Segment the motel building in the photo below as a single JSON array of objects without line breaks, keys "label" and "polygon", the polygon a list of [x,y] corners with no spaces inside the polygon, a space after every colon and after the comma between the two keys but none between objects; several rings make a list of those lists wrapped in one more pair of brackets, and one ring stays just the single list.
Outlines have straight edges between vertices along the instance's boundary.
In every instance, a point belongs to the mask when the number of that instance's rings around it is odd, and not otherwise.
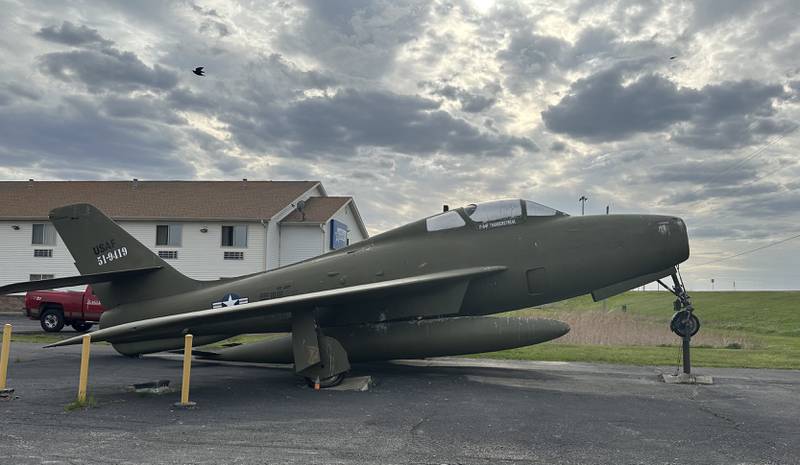
[{"label": "motel building", "polygon": [[76,203],[89,203],[97,207],[138,240],[178,270],[192,278],[210,280],[259,272],[298,262],[365,239],[369,235],[352,197],[330,197],[319,181],[142,181],[0,181],[0,285],[23,281],[73,276],[79,274],[70,253],[48,220],[48,212],[55,207]]}]

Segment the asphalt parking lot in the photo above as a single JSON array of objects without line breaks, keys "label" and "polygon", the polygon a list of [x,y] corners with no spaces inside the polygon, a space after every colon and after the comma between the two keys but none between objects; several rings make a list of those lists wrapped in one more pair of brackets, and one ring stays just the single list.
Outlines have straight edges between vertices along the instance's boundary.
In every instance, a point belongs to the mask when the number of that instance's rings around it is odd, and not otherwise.
[{"label": "asphalt parking lot", "polygon": [[93,345],[90,372],[90,393],[97,405],[84,410],[65,411],[64,406],[75,398],[79,365],[79,346],[43,350],[38,344],[13,343],[8,381],[18,398],[0,403],[0,464],[235,464],[266,463],[315,464],[419,463],[424,464],[588,463],[617,464],[653,463],[662,464],[800,464],[800,372],[775,370],[697,369],[716,378],[713,386],[666,385],[658,381],[656,368],[537,362],[494,362],[464,359],[438,359],[407,364],[385,363],[354,366],[354,375],[372,375],[376,383],[369,392],[314,391],[303,386],[290,370],[255,366],[194,362],[190,398],[199,405],[192,411],[173,410],[179,392],[156,396],[125,392],[129,384],[169,378],[176,389],[180,380],[179,356],[150,356],[139,359],[120,357],[107,345]]},{"label": "asphalt parking lot", "polygon": [[[13,330],[15,334],[23,334],[40,333],[45,334],[44,330],[42,329],[39,321],[28,318],[21,313],[0,313],[0,327],[7,323],[12,324]],[[74,333],[74,330],[70,327],[66,327],[61,331],[65,333]]]}]

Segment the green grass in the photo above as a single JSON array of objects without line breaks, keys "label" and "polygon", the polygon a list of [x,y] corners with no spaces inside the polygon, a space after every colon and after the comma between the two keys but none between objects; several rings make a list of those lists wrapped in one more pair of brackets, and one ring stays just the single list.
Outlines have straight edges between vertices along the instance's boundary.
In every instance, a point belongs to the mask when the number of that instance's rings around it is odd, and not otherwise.
[{"label": "green grass", "polygon": [[[584,362],[594,362],[637,365],[655,365],[678,366],[680,362],[679,346],[669,347],[574,345],[546,343],[538,345],[509,350],[478,355],[477,357],[500,359]],[[692,348],[692,362],[694,366],[713,367],[736,367],[800,369],[800,350],[788,352],[770,349],[753,349],[749,350],[735,349]]]},{"label": "green grass", "polygon": [[[12,333],[11,340],[13,342],[21,342],[38,343],[47,344],[57,342],[63,340],[67,338],[67,336],[56,335],[52,334],[44,333],[36,333],[16,334]],[[0,340],[2,340],[1,336]]]},{"label": "green grass", "polygon": [[[703,327],[743,331],[748,333],[800,337],[800,291],[742,291],[740,292],[692,292],[691,296],[697,315],[701,318]],[[619,310],[623,305],[627,305],[627,311],[639,315],[654,317],[668,321],[672,315],[672,302],[676,299],[667,292],[654,292],[628,292],[608,299],[606,305],[607,310]],[[547,305],[543,310],[566,310],[575,311],[604,309],[603,302],[594,303],[589,295]]]},{"label": "green grass", "polygon": [[[800,291],[751,292],[695,292],[691,294],[696,313],[701,320],[701,331],[715,331],[740,336],[755,343],[755,347],[747,349],[708,348],[698,347],[692,350],[693,363],[697,366],[800,369]],[[526,360],[576,361],[645,365],[675,365],[679,363],[679,341],[676,336],[675,345],[671,347],[578,345],[551,343],[480,355],[481,357]],[[546,317],[566,312],[601,311],[621,311],[623,304],[632,316],[650,319],[666,325],[671,318],[673,296],[666,292],[628,292],[608,299],[606,303],[592,301],[590,296],[584,296],[552,304],[539,308],[517,311],[508,314]]]},{"label": "green grass", "polygon": [[92,396],[88,396],[83,402],[77,399],[64,406],[64,411],[68,412],[80,409],[91,408],[95,407],[97,404],[96,399]]}]

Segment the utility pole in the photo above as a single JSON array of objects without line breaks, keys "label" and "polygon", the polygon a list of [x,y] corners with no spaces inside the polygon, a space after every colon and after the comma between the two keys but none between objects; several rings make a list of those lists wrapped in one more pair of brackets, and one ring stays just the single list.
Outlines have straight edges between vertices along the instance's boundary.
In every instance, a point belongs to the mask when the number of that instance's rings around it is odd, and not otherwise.
[{"label": "utility pole", "polygon": [[606,215],[609,215],[610,211],[610,205],[607,205],[606,208]]},{"label": "utility pole", "polygon": [[583,195],[579,198],[579,202],[581,202],[582,214],[583,217],[585,213],[585,204],[588,199],[589,198],[584,195]]}]

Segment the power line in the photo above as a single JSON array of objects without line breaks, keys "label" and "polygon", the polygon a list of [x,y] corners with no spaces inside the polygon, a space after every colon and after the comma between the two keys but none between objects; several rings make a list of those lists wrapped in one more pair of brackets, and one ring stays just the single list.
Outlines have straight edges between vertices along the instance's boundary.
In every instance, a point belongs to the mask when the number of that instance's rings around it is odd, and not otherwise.
[{"label": "power line", "polygon": [[800,234],[798,234],[793,236],[774,242],[761,246],[751,249],[740,252],[736,254],[696,265],[694,265],[695,267],[704,266],[711,264],[717,263],[735,258],[744,255],[748,254],[771,247],[790,241],[795,239],[800,238]]},{"label": "power line", "polygon": [[796,124],[792,128],[788,129],[778,136],[761,147],[757,149],[744,158],[720,171],[705,182],[709,183],[719,178],[723,174],[733,169],[738,167],[762,154],[767,148],[781,140],[788,135],[798,129],[800,125]]}]

